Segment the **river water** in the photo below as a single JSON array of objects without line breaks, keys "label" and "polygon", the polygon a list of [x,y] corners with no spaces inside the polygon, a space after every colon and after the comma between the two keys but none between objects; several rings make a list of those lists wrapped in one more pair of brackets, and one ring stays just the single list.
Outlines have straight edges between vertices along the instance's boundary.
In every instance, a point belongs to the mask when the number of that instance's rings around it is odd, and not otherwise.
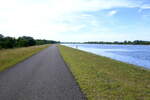
[{"label": "river water", "polygon": [[150,69],[150,46],[148,45],[119,45],[103,44],[62,44],[73,48],[75,48],[85,51],[93,53],[99,55],[104,56],[120,61],[140,66]]}]

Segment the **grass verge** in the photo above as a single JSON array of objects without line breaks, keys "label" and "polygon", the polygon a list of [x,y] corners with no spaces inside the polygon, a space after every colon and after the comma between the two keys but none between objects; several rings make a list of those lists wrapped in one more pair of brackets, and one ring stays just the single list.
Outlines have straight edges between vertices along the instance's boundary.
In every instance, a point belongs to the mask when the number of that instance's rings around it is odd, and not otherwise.
[{"label": "grass verge", "polygon": [[12,66],[25,59],[42,50],[48,47],[50,45],[41,45],[39,46],[26,47],[20,48],[10,49],[6,49],[0,50],[0,71],[2,71]]},{"label": "grass verge", "polygon": [[150,70],[148,70],[129,64],[124,63],[117,61],[101,56],[99,56],[89,53],[75,49],[63,46],[60,45],[59,48],[62,55],[65,61],[68,65],[70,69],[75,77],[82,90],[86,95],[88,99],[89,100],[150,100]]}]

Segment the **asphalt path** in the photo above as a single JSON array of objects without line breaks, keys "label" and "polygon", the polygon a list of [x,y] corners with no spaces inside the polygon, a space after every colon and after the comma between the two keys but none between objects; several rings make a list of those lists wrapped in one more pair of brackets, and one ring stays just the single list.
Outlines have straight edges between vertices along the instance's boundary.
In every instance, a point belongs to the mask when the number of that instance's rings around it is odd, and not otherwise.
[{"label": "asphalt path", "polygon": [[61,56],[59,50],[56,46],[57,45],[53,45],[37,54],[18,64],[14,66],[3,72],[0,72],[0,100],[86,100],[85,96],[84,96],[76,82],[73,76],[64,62],[64,61]]}]

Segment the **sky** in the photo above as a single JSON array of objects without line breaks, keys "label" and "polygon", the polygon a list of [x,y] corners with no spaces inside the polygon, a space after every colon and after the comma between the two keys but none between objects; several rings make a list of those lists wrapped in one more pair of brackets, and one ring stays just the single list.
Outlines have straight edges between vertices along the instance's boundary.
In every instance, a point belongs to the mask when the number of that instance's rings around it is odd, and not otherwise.
[{"label": "sky", "polygon": [[137,40],[150,40],[150,0],[0,0],[0,34],[3,34],[5,36],[19,37],[20,36],[31,36],[37,39],[43,39],[63,41],[66,42],[66,41],[70,42],[71,41],[75,42],[92,41],[117,41],[132,40],[130,41]]}]

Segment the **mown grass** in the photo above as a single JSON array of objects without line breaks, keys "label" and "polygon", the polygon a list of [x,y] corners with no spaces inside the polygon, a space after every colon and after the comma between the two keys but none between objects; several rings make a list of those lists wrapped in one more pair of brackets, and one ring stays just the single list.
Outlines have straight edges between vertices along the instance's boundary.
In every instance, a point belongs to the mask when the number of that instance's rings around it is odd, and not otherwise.
[{"label": "mown grass", "polygon": [[2,71],[12,66],[25,59],[42,50],[48,47],[50,45],[43,45],[39,46],[35,46],[27,47],[20,48],[10,49],[6,49],[0,50],[0,71]]},{"label": "mown grass", "polygon": [[87,96],[88,100],[150,100],[150,70],[148,70],[132,65],[113,60],[102,56],[99,56],[89,53],[75,49],[63,46],[60,45],[59,48],[62,55],[65,61],[68,65],[70,69],[75,77],[83,92]]}]

